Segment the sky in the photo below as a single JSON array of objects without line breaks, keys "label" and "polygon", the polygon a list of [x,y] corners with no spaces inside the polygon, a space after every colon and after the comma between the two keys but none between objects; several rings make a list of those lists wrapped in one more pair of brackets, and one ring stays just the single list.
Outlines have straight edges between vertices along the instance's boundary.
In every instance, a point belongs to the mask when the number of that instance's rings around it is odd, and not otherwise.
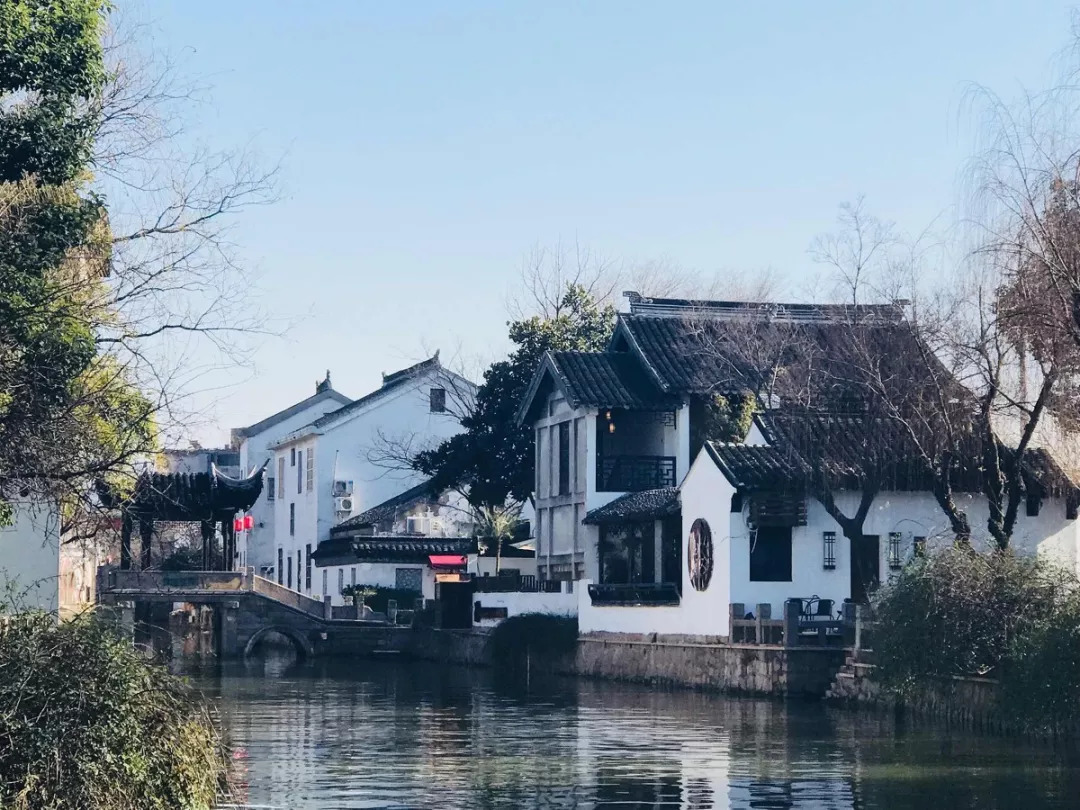
[{"label": "sky", "polygon": [[870,211],[912,233],[952,214],[977,130],[964,101],[973,82],[1009,96],[1022,87],[1043,88],[1071,34],[1071,5],[1052,0],[997,2],[643,2],[595,0],[404,2],[236,0],[119,0],[151,23],[150,49],[179,56],[186,70],[213,85],[211,100],[193,111],[192,132],[218,149],[248,144],[270,165],[280,161],[281,200],[244,213],[233,234],[241,260],[259,276],[251,295],[282,334],[258,339],[251,366],[224,370],[193,397],[205,418],[192,435],[205,443],[225,442],[229,428],[252,423],[313,393],[315,381],[331,370],[334,387],[355,398],[379,386],[380,376],[441,349],[442,356],[493,357],[506,350],[507,297],[513,295],[523,259],[534,246],[579,243],[612,260],[631,263],[660,260],[704,274],[737,279],[772,270],[782,292],[805,290],[821,272],[807,254],[814,236],[834,228],[838,204],[864,194]]}]

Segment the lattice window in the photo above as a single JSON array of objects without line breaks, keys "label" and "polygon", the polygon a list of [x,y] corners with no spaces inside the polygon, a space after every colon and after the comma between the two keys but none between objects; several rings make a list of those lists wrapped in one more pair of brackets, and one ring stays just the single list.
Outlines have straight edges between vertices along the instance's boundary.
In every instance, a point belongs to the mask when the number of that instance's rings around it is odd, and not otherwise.
[{"label": "lattice window", "polygon": [[901,568],[900,547],[902,535],[897,532],[889,533],[888,548],[888,564],[890,569],[897,569]]},{"label": "lattice window", "polygon": [[306,488],[307,492],[312,492],[314,488],[314,474],[315,470],[314,459],[314,447],[310,447],[307,452],[306,463]]},{"label": "lattice window", "polygon": [[414,591],[418,593],[422,593],[422,569],[418,568],[397,568],[395,571],[395,587],[399,590],[407,590]]},{"label": "lattice window", "polygon": [[836,554],[835,550],[836,542],[836,533],[833,531],[823,532],[823,568],[826,570],[834,570],[836,567]]}]

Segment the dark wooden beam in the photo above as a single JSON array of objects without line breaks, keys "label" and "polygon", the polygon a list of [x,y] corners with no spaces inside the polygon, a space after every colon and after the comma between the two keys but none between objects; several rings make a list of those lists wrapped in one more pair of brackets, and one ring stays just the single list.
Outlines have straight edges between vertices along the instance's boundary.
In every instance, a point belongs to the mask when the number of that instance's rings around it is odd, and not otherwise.
[{"label": "dark wooden beam", "polygon": [[122,513],[121,522],[120,566],[123,571],[131,568],[132,554],[132,518],[126,510]]},{"label": "dark wooden beam", "polygon": [[143,570],[149,569],[151,565],[151,552],[154,520],[151,518],[142,517],[139,523],[140,530],[141,556],[141,566]]}]

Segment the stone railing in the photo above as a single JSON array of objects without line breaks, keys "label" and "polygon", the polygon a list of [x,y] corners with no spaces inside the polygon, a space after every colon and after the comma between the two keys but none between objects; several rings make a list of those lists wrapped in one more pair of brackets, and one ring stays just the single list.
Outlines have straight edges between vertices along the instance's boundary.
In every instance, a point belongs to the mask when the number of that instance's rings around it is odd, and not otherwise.
[{"label": "stone railing", "polygon": [[167,591],[171,590],[194,591],[233,591],[250,590],[245,584],[246,573],[242,572],[212,571],[149,571],[116,569],[109,572],[108,589],[114,591]]},{"label": "stone railing", "polygon": [[251,586],[249,590],[312,615],[322,618],[325,614],[324,603],[257,575],[250,574]]},{"label": "stone railing", "polygon": [[175,591],[179,593],[207,593],[222,592],[227,593],[248,592],[262,595],[313,616],[323,618],[325,611],[323,602],[304,595],[250,572],[198,571],[141,571],[116,569],[109,572],[107,590],[112,592],[157,593]]}]

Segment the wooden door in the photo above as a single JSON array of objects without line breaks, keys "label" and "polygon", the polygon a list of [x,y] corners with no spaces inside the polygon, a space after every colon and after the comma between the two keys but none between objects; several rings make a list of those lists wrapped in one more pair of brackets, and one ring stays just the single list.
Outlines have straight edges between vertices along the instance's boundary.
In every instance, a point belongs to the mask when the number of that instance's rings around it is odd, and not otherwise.
[{"label": "wooden door", "polygon": [[860,541],[852,543],[851,556],[851,598],[855,603],[866,604],[869,600],[869,596],[877,587],[880,583],[880,553],[879,536],[871,535],[864,535]]}]

